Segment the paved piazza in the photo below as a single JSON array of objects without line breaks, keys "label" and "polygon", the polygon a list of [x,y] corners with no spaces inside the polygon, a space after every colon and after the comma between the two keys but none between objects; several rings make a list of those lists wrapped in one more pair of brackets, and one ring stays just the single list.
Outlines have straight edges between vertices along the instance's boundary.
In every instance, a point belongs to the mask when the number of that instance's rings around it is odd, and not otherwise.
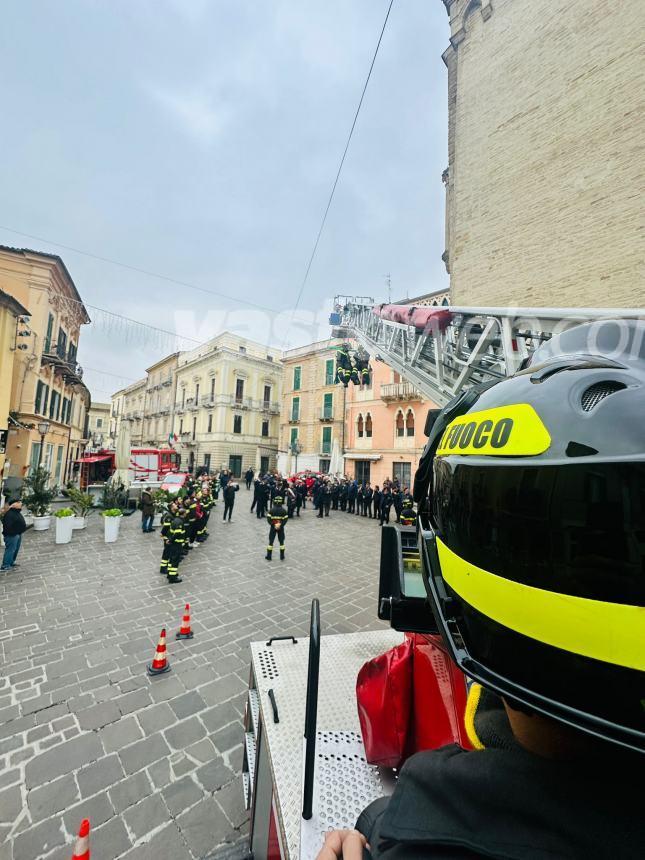
[{"label": "paved piazza", "polygon": [[[251,494],[241,487],[231,524],[222,524],[222,498],[211,517],[209,542],[193,550],[179,568],[184,582],[170,587],[157,570],[162,547],[158,533],[142,535],[139,514],[123,519],[117,544],[103,543],[103,518],[94,513],[85,532],[75,532],[70,545],[55,546],[54,531],[26,533],[15,571],[0,574],[0,860],[70,859],[72,838],[84,816],[92,820],[92,858],[151,860],[240,856],[249,822],[241,801],[242,717],[248,680],[249,642],[282,634],[306,634],[311,597],[320,597],[323,633],[340,633],[379,628],[376,611],[380,531],[376,522],[337,512],[321,522],[310,507],[287,527],[287,561],[264,561],[268,526],[249,514]],[[146,672],[162,626],[167,626],[170,673],[150,679]],[[175,641],[185,601],[191,604],[194,640]]]}]

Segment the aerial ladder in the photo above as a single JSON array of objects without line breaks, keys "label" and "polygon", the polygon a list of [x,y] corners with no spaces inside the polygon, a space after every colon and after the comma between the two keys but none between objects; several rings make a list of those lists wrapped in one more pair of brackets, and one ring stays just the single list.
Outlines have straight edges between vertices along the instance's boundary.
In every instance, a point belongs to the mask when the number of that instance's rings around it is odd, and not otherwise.
[{"label": "aerial ladder", "polygon": [[[376,304],[368,297],[336,296],[330,320],[333,335],[354,340],[376,360],[382,360],[418,389],[424,397],[442,407],[464,388],[475,384],[498,380],[516,373],[539,345],[565,330],[584,322],[601,323],[609,319],[645,318],[645,308],[513,308]],[[616,342],[620,342],[620,329],[616,325]]]}]

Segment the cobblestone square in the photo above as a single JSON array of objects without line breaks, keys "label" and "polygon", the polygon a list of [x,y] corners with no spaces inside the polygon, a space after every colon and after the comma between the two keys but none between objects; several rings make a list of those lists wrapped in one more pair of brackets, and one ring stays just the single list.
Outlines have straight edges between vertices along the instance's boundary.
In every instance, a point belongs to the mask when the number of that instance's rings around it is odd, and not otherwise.
[{"label": "cobblestone square", "polygon": [[[287,560],[264,561],[268,526],[249,513],[252,494],[240,489],[231,524],[221,522],[222,500],[209,519],[210,540],[192,551],[179,569],[184,582],[171,587],[157,570],[162,547],[158,534],[141,534],[139,514],[123,518],[118,543],[104,544],[102,518],[95,513],[67,546],[54,544],[54,530],[26,533],[16,569],[0,575],[0,860],[70,860],[72,839],[83,817],[92,822],[92,855],[96,860],[216,857],[244,841],[248,828],[240,783],[242,756],[242,723],[249,668],[249,642],[283,634],[306,635],[311,597],[320,598],[323,633],[340,633],[379,628],[376,612],[380,531],[375,521],[333,511],[328,519],[318,520],[311,506],[287,526]],[[165,625],[171,671],[152,679],[146,674],[160,631]],[[193,640],[176,641],[185,602],[191,603]]]}]

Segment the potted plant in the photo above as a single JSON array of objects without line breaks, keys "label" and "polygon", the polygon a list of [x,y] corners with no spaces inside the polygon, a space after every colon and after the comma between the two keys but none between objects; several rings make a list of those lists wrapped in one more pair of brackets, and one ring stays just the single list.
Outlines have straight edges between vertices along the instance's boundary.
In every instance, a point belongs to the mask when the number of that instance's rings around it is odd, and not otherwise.
[{"label": "potted plant", "polygon": [[49,487],[50,473],[43,467],[39,466],[25,479],[23,487],[23,503],[33,515],[33,527],[35,531],[48,529],[50,524],[51,504],[57,494],[56,487]]},{"label": "potted plant", "polygon": [[158,527],[161,523],[162,515],[169,501],[170,494],[165,490],[158,488],[153,493],[153,498],[155,510],[153,521],[153,527]]},{"label": "potted plant", "polygon": [[65,544],[71,541],[73,528],[74,512],[71,508],[61,508],[54,513],[54,517],[56,522],[56,527],[55,540],[56,544]]},{"label": "potted plant", "polygon": [[120,523],[122,516],[122,512],[120,508],[111,508],[103,511],[102,514],[104,518],[104,538],[106,543],[111,542],[115,542],[118,538]]},{"label": "potted plant", "polygon": [[85,493],[74,487],[68,487],[67,493],[72,505],[74,516],[73,529],[85,529],[87,518],[92,511],[94,500],[91,494]]}]

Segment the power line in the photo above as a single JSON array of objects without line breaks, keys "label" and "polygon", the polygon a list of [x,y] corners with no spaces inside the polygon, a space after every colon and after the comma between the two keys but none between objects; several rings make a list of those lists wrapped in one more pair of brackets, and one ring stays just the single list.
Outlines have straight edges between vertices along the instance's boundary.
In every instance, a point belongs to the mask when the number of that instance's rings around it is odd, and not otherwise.
[{"label": "power line", "polygon": [[283,345],[284,349],[288,335],[303,294],[325,225],[351,141],[379,50],[394,1],[390,0],[384,21],[372,59],[346,143],[343,153],[315,241],[297,297]]},{"label": "power line", "polygon": [[131,271],[204,293],[233,301],[256,309],[275,313],[275,308],[270,308],[248,300],[214,290],[206,288],[159,273],[154,272],[129,264],[89,252],[58,242],[42,237],[0,225],[0,229],[10,233],[32,239],[93,259],[120,267]]}]

